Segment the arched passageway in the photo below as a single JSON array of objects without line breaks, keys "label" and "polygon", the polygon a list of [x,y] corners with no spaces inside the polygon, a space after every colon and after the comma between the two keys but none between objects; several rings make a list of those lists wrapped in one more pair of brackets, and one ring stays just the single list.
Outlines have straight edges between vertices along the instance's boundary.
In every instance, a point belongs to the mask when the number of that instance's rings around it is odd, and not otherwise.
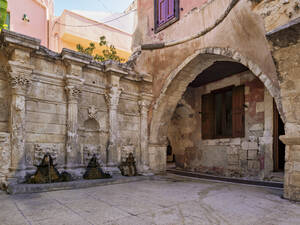
[{"label": "arched passageway", "polygon": [[[190,170],[202,169],[208,172],[212,170],[220,174],[229,175],[238,171],[241,175],[249,173],[252,175],[264,177],[274,170],[273,157],[273,98],[284,121],[284,116],[282,112],[279,89],[275,82],[270,80],[267,75],[263,74],[258,66],[248,60],[237,52],[231,49],[210,48],[198,51],[187,59],[169,75],[162,90],[153,107],[150,129],[149,151],[150,155],[150,167],[155,170],[165,171],[166,167],[166,159],[167,137],[169,138],[173,152],[180,151],[175,157],[178,164]],[[225,88],[230,91],[215,95],[210,97],[219,101],[220,104],[213,107],[222,107],[217,110],[219,115],[214,114],[219,124],[223,124],[218,127],[208,123],[204,126],[215,133],[203,134],[203,115],[208,105],[202,108],[204,96],[210,93],[216,93]],[[221,99],[226,100],[227,94],[233,102],[228,104],[240,104],[245,112],[243,131],[237,131],[233,128],[240,125],[238,121],[230,121],[232,133],[223,131],[224,119],[234,117],[225,115],[227,110]],[[212,77],[205,77],[207,84],[198,81],[198,87],[192,87],[198,79],[199,74],[203,74],[208,69],[221,62],[231,64],[240,65],[241,71],[227,73],[230,66],[225,69],[216,80],[208,80]],[[243,92],[242,97],[233,97],[239,92]],[[251,95],[260,94],[250,101]],[[245,102],[238,102],[244,96]],[[243,90],[235,88],[243,85]],[[178,126],[182,126],[180,132]],[[266,108],[270,109],[265,112]]]}]

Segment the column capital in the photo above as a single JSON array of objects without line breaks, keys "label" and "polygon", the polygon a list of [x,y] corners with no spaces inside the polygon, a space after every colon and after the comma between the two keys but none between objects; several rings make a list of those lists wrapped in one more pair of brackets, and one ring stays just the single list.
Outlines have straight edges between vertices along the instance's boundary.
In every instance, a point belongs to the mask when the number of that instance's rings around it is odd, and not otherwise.
[{"label": "column capital", "polygon": [[119,100],[120,96],[123,91],[123,88],[121,88],[118,86],[110,86],[107,90],[106,94],[105,92],[105,96],[108,106],[111,108],[117,108],[118,104],[119,104]]},{"label": "column capital", "polygon": [[16,61],[9,61],[10,68],[8,74],[8,78],[9,84],[12,90],[12,94],[14,94],[25,95],[32,82],[32,75],[33,67],[32,65],[24,64],[21,63]]},{"label": "column capital", "polygon": [[140,96],[140,98],[138,102],[139,107],[140,109],[140,113],[148,113],[150,107],[153,99],[153,95],[144,93],[143,92]]},{"label": "column capital", "polygon": [[65,89],[67,93],[68,100],[71,101],[77,101],[79,99],[80,95],[82,92],[81,90],[84,80],[78,77],[70,75],[66,75],[65,81],[66,83]]},{"label": "column capital", "polygon": [[76,86],[66,86],[65,89],[67,93],[68,100],[71,101],[76,101],[76,103],[79,98],[82,92],[80,87]]}]

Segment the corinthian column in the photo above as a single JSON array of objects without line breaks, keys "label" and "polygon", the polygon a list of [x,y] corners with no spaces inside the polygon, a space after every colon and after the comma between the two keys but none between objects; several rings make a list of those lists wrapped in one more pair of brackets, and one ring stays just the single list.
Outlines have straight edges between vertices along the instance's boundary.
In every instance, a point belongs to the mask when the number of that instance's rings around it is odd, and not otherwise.
[{"label": "corinthian column", "polygon": [[107,166],[110,167],[117,167],[119,164],[121,160],[121,154],[118,148],[119,128],[117,112],[119,101],[120,96],[122,92],[122,89],[117,85],[112,85],[108,90],[106,97],[108,107],[109,123],[109,142],[107,156]]},{"label": "corinthian column", "polygon": [[140,163],[141,167],[138,169],[142,170],[140,172],[144,174],[148,174],[150,172],[149,167],[149,159],[148,142],[149,138],[148,131],[148,114],[149,108],[151,103],[152,95],[141,94],[141,100],[138,102],[140,107],[140,144],[141,154]]},{"label": "corinthian column", "polygon": [[26,93],[31,83],[32,70],[33,70],[32,66],[23,64],[22,66],[19,62],[10,61],[11,71],[9,74],[9,82],[11,89],[10,115],[9,124],[10,131],[11,137],[11,164],[10,168],[11,172],[15,173],[14,176],[18,176],[17,171],[21,171],[26,168],[25,163],[25,132],[26,110],[25,99]]},{"label": "corinthian column", "polygon": [[66,153],[66,162],[68,169],[77,167],[80,163],[81,157],[80,151],[78,143],[78,100],[80,96],[81,92],[81,88],[83,81],[83,80],[77,77],[73,76],[67,76],[66,79],[66,85],[65,89],[66,89],[68,103],[67,104],[67,130]]}]

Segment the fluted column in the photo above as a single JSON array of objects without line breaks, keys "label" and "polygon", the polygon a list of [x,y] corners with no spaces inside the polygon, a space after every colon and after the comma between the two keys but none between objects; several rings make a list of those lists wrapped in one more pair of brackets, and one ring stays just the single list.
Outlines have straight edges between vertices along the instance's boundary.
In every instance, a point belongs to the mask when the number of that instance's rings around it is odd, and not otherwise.
[{"label": "fluted column", "polygon": [[27,91],[31,84],[31,78],[33,69],[31,65],[26,65],[19,62],[14,61],[10,61],[9,63],[11,67],[11,72],[9,72],[9,84],[11,88],[10,116],[9,121],[9,125],[11,137],[11,163],[10,170],[15,174],[12,176],[18,176],[16,171],[20,171],[26,168],[25,163],[25,135],[26,107],[26,103],[25,98]]},{"label": "fluted column", "polygon": [[67,129],[66,152],[66,164],[68,168],[74,168],[80,164],[81,156],[79,147],[78,142],[78,100],[80,96],[81,92],[81,87],[83,82],[80,78],[73,76],[67,76],[66,79],[66,86],[65,88],[68,102],[67,103]]},{"label": "fluted column", "polygon": [[108,107],[109,123],[109,143],[107,151],[107,166],[110,167],[114,167],[118,166],[121,161],[121,153],[119,149],[118,149],[119,127],[117,112],[119,101],[120,96],[122,92],[122,89],[116,84],[115,84],[109,88],[106,97]]},{"label": "fluted column", "polygon": [[140,147],[141,151],[140,164],[141,165],[139,169],[141,173],[149,173],[149,158],[148,143],[149,139],[148,128],[148,114],[152,96],[148,95],[149,96],[145,95],[142,94],[141,99],[138,103],[139,103],[140,111]]}]

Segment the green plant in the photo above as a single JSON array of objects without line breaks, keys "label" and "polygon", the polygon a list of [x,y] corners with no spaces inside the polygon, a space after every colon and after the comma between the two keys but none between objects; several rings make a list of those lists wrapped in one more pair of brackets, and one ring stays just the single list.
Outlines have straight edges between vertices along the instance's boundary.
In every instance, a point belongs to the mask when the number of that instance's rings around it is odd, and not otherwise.
[{"label": "green plant", "polygon": [[6,27],[4,26],[5,24],[7,12],[7,0],[0,0],[0,30],[4,28]]},{"label": "green plant", "polygon": [[108,45],[107,41],[105,36],[100,36],[98,45],[105,48],[102,51],[102,55],[96,54],[94,54],[94,49],[95,51],[96,47],[95,43],[91,42],[88,47],[84,48],[81,44],[77,44],[76,47],[77,51],[94,57],[95,60],[98,61],[112,60],[116,61],[121,62],[125,61],[125,59],[118,56],[116,49],[114,46],[115,45]]}]

